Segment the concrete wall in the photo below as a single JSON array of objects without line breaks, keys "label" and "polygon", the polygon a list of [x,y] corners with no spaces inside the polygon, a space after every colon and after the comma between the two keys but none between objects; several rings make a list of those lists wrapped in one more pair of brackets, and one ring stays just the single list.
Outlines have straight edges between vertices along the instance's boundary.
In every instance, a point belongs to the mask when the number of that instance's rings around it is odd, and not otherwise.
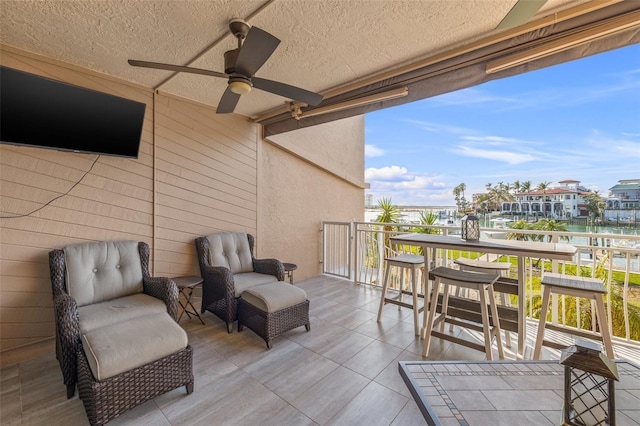
[{"label": "concrete wall", "polygon": [[[359,118],[328,128],[309,129],[302,135],[289,134],[285,138],[287,147],[262,141],[259,126],[238,115],[216,115],[213,108],[173,97],[155,94],[151,89],[133,85],[87,70],[3,46],[0,51],[1,65],[147,103],[140,153],[138,160],[6,145],[0,145],[0,238],[0,348],[2,365],[40,353],[53,351],[54,322],[47,252],[77,242],[117,239],[133,239],[147,242],[151,246],[153,274],[160,277],[199,273],[193,241],[195,237],[222,230],[250,232],[256,236],[258,257],[274,257],[298,263],[300,269],[296,279],[316,275],[318,271],[320,220],[360,218],[363,212],[361,181],[363,174],[363,123]],[[61,194],[52,204],[26,217],[4,218],[27,214]],[[354,184],[351,176],[360,176],[360,183]]]}]

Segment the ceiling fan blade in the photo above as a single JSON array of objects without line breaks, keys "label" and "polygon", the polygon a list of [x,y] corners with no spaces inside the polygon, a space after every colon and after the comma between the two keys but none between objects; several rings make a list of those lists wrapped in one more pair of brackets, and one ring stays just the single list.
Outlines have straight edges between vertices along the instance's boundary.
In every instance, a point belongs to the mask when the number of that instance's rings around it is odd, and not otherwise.
[{"label": "ceiling fan blade", "polygon": [[235,66],[235,72],[251,78],[263,65],[273,53],[279,44],[280,40],[267,32],[256,27],[252,27],[249,31],[246,38],[241,47]]},{"label": "ceiling fan blade", "polygon": [[220,100],[218,105],[216,109],[217,114],[229,113],[233,112],[240,98],[240,95],[235,93],[231,91],[229,87],[227,87]]},{"label": "ceiling fan blade", "polygon": [[272,93],[300,102],[302,102],[309,105],[316,106],[323,100],[323,96],[319,94],[297,87],[271,80],[254,77],[251,79],[254,87]]},{"label": "ceiling fan blade", "polygon": [[183,72],[224,78],[228,78],[228,75],[218,72],[196,68],[189,67],[169,64],[136,60],[128,60],[128,63],[133,66],[149,68],[166,70],[178,72]]},{"label": "ceiling fan blade", "polygon": [[518,0],[517,2],[496,28],[497,29],[503,30],[515,27],[525,23],[548,1],[546,0]]}]

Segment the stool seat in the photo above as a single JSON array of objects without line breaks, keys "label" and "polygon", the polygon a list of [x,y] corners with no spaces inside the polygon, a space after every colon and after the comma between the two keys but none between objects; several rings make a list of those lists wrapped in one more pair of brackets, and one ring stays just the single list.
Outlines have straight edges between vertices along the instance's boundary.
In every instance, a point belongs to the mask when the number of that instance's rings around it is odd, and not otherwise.
[{"label": "stool seat", "polygon": [[[563,275],[555,273],[544,273],[541,283],[544,287],[541,310],[533,359],[540,359],[542,345],[560,349],[565,346],[544,339],[545,329],[567,332],[574,335],[599,340],[603,342],[606,354],[610,358],[614,357],[611,334],[606,317],[606,313],[604,305],[604,295],[607,291],[602,280],[593,278]],[[596,318],[600,332],[590,332],[562,325],[547,324],[546,319],[548,308],[549,300],[551,293],[589,299],[594,302],[596,310]]]},{"label": "stool seat", "polygon": [[[485,352],[488,360],[492,360],[492,341],[495,336],[500,359],[504,358],[504,354],[501,337],[500,321],[494,296],[493,285],[499,278],[498,274],[465,271],[441,266],[430,271],[430,276],[434,277],[435,281],[428,313],[425,317],[426,323],[425,329],[426,335],[423,344],[423,357],[427,357],[432,336],[458,343]],[[483,332],[484,336],[484,346],[471,341],[443,333],[444,322]],[[450,296],[450,285],[476,290],[479,296],[479,301],[466,298]],[[440,284],[444,284],[442,298],[440,316],[436,319],[435,315],[438,308]],[[434,326],[438,323],[442,323],[440,332],[434,330]],[[450,306],[452,313],[448,314]],[[453,302],[458,302],[455,306]]]},{"label": "stool seat", "polygon": [[[380,323],[382,319],[382,314],[385,303],[395,304],[401,307],[409,308],[413,310],[415,336],[419,335],[419,314],[424,308],[418,307],[418,270],[424,266],[424,257],[419,255],[409,254],[400,254],[393,257],[385,258],[386,268],[380,304],[378,313],[377,322]],[[391,267],[397,267],[401,268],[400,287],[398,300],[386,297],[389,283]],[[402,302],[404,274],[404,269],[409,269],[411,272],[411,286],[412,304]]]},{"label": "stool seat", "polygon": [[402,254],[389,258],[385,258],[385,261],[389,263],[397,264],[402,266],[403,264],[410,265],[420,265],[424,264],[424,257],[419,255],[407,254]]},{"label": "stool seat", "polygon": [[460,266],[464,270],[474,270],[491,271],[495,271],[499,273],[505,271],[509,271],[511,267],[511,263],[507,262],[496,262],[477,260],[465,258],[458,258],[453,262]]},{"label": "stool seat", "polygon": [[448,279],[451,284],[458,285],[465,287],[476,287],[477,284],[493,284],[498,278],[496,275],[487,273],[482,273],[459,270],[441,266],[430,271],[430,275],[444,279]]},{"label": "stool seat", "polygon": [[590,292],[600,293],[604,294],[606,291],[602,280],[593,278],[568,276],[555,273],[547,273],[543,276],[542,283],[544,285],[553,286],[559,288]]},{"label": "stool seat", "polygon": [[[460,257],[453,261],[454,263],[459,266],[460,270],[491,273],[501,276],[505,276],[511,267],[511,263],[507,262],[496,262],[465,258]],[[511,306],[508,296],[504,292],[500,292],[499,294],[502,306]],[[511,336],[509,331],[504,330],[506,345],[511,348]],[[460,290],[458,287],[457,291],[457,295],[460,295]]]}]

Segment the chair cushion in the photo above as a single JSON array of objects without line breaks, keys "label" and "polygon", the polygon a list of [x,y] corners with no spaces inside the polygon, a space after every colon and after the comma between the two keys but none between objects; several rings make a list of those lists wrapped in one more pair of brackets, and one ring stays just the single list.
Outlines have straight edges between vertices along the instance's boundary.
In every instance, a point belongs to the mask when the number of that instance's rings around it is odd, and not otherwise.
[{"label": "chair cushion", "polygon": [[144,365],[184,349],[188,343],[187,333],[165,312],[141,317],[130,320],[122,324],[115,324],[97,329],[82,335],[83,348],[93,375],[96,380],[100,381],[124,372]]},{"label": "chair cushion", "polygon": [[146,294],[141,293],[99,303],[78,308],[80,332],[84,334],[94,330],[114,324],[121,323],[142,316],[167,312],[166,304],[161,300]]},{"label": "chair cushion", "polygon": [[245,290],[242,294],[242,299],[261,310],[268,313],[274,312],[302,303],[306,301],[306,293],[301,289],[290,284],[278,281],[271,283],[265,284]]},{"label": "chair cushion", "polygon": [[218,233],[207,236],[209,243],[209,259],[211,266],[219,266],[228,268],[234,274],[249,272],[254,272],[252,257],[247,235],[246,233],[230,233]]},{"label": "chair cushion", "polygon": [[101,241],[71,245],[64,248],[66,271],[67,292],[76,300],[78,307],[143,292],[143,277],[140,256],[138,250],[138,241]]},{"label": "chair cushion", "polygon": [[261,285],[274,282],[278,282],[277,277],[272,275],[252,272],[248,273],[243,273],[234,275],[234,279],[235,297],[239,297],[245,290]]}]

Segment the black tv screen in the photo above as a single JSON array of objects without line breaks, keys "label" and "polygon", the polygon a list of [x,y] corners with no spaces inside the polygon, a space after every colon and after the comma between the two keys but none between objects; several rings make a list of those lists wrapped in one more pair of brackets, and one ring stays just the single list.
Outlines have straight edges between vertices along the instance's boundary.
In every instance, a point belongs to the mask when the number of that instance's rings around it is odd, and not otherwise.
[{"label": "black tv screen", "polygon": [[137,158],[142,130],[146,104],[75,86],[5,67],[0,67],[0,142],[77,152],[92,153]]}]

